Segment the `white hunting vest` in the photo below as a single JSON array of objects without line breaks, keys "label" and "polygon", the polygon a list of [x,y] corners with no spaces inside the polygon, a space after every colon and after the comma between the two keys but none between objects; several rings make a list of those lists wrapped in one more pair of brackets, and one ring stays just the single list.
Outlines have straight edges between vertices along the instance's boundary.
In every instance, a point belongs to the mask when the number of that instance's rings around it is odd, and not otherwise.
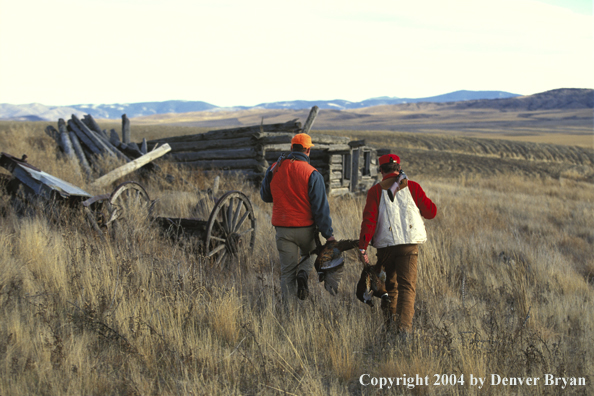
[{"label": "white hunting vest", "polygon": [[426,242],[427,236],[423,220],[420,211],[416,205],[408,187],[398,191],[394,195],[394,202],[390,200],[387,190],[382,190],[380,201],[377,225],[376,230],[371,242],[374,247],[379,248],[404,244],[420,244]]}]

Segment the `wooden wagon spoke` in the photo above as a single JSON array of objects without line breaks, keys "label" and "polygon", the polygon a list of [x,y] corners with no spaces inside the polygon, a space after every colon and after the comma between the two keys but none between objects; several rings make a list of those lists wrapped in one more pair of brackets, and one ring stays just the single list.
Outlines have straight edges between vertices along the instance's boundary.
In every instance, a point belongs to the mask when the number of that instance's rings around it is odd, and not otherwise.
[{"label": "wooden wagon spoke", "polygon": [[219,245],[208,253],[207,256],[207,257],[211,257],[215,255],[217,253],[226,248],[225,244],[221,244]]},{"label": "wooden wagon spoke", "polygon": [[238,229],[240,227],[237,227],[237,220],[243,206],[243,201],[240,200],[234,213],[232,224],[232,228],[231,226],[232,231],[234,231]]},{"label": "wooden wagon spoke", "polygon": [[250,212],[247,212],[247,210],[239,221],[235,228],[236,230],[241,228],[241,227],[245,221],[248,216],[249,216]]},{"label": "wooden wagon spoke", "polygon": [[229,232],[232,232],[233,230],[232,224],[233,212],[233,198],[231,198],[228,205],[227,209],[227,213],[226,218],[227,216],[228,228]]},{"label": "wooden wagon spoke", "polygon": [[[230,257],[234,257],[248,249],[253,249],[255,241],[255,230],[256,222],[252,207],[247,196],[239,191],[230,191],[222,196],[217,202],[211,213],[207,224],[205,241],[206,251],[205,253],[207,257],[213,257],[218,254],[215,264],[220,264],[224,262],[228,262]],[[245,222],[249,222],[248,226]]]},{"label": "wooden wagon spoke", "polygon": [[252,228],[250,228],[246,230],[239,233],[237,234],[241,236],[242,236],[254,231],[256,229]]},{"label": "wooden wagon spoke", "polygon": [[220,265],[220,264],[225,256],[226,256],[226,250],[223,250],[223,251],[216,261],[216,265]]}]

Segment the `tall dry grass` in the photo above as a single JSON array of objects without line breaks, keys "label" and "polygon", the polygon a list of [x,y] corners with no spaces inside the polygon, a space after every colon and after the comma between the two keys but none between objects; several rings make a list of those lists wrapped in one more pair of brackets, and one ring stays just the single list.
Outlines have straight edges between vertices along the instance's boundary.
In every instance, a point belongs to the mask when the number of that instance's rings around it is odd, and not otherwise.
[{"label": "tall dry grass", "polygon": [[[54,209],[51,218],[42,204],[19,210],[3,190],[0,199],[0,395],[59,394],[221,394],[310,394],[314,395],[375,394],[379,388],[359,384],[361,374],[377,377],[429,376],[431,385],[390,389],[388,394],[587,394],[591,386],[594,358],[591,338],[594,333],[593,301],[594,189],[592,184],[564,179],[472,175],[444,177],[423,174],[421,167],[409,170],[439,208],[437,218],[426,222],[429,239],[421,248],[413,334],[405,344],[384,329],[380,311],[362,304],[353,295],[361,269],[350,252],[341,291],[334,298],[313,281],[311,299],[285,310],[280,300],[278,256],[270,223],[271,206],[260,202],[258,190],[239,179],[223,178],[221,190],[239,189],[251,198],[258,221],[257,240],[253,255],[220,268],[212,266],[189,245],[176,243],[149,226],[123,227],[119,238],[103,242],[92,232],[81,212]],[[175,176],[173,185],[156,176],[142,179],[152,199],[163,198],[159,210],[182,216],[197,214],[198,190],[209,188],[210,178],[162,163],[164,171]],[[42,131],[15,128],[0,131],[0,149],[16,155],[26,153],[31,163],[72,182],[77,182]],[[469,385],[469,376],[542,377],[548,373],[565,377],[585,377],[589,386],[561,388],[552,386],[486,386],[479,390]],[[337,238],[357,237],[364,197],[330,199]],[[434,386],[434,374],[465,375],[466,385]]]}]

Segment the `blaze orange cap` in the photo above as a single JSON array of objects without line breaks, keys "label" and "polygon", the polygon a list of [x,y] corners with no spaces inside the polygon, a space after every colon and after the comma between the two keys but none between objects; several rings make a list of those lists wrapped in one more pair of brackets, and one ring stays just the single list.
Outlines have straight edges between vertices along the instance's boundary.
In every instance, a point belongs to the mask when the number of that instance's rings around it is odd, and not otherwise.
[{"label": "blaze orange cap", "polygon": [[311,137],[308,135],[304,133],[299,133],[294,136],[291,141],[291,144],[298,144],[302,146],[302,147],[306,149],[314,146],[312,143]]},{"label": "blaze orange cap", "polygon": [[380,166],[386,164],[395,162],[399,164],[400,163],[400,159],[397,155],[393,154],[388,154],[381,156],[379,159],[379,164]]}]

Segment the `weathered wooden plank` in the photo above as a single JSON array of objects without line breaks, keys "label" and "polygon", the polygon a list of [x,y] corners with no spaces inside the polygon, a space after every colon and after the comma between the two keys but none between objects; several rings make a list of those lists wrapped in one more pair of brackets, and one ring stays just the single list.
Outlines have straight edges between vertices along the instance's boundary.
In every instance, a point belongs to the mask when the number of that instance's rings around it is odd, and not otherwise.
[{"label": "weathered wooden plank", "polygon": [[[294,134],[276,133],[269,133],[268,136],[259,137],[257,141],[260,144],[264,146],[268,146],[282,144],[289,144],[289,147]],[[262,135],[264,134],[259,134]]]},{"label": "weathered wooden plank", "polygon": [[76,134],[80,141],[92,154],[97,155],[102,155],[102,150],[95,145],[94,141],[81,131],[80,129],[71,118],[68,122],[68,126],[71,131]]},{"label": "weathered wooden plank", "polygon": [[[251,137],[244,137],[242,138],[232,139],[210,140],[183,142],[174,142],[168,143],[171,147],[171,153],[183,152],[219,149],[233,147],[237,148],[244,147],[253,146],[254,142]],[[150,151],[157,143],[151,141],[146,144]]]},{"label": "weathered wooden plank", "polygon": [[101,152],[101,153],[106,154],[112,156],[116,156],[116,153],[112,149],[109,142],[105,143],[102,136],[93,132],[74,114],[72,114],[71,119],[81,132],[86,135]]},{"label": "weathered wooden plank", "polygon": [[347,144],[331,144],[333,145],[324,146],[326,145],[322,146],[326,148],[329,153],[334,153],[334,154],[339,152],[342,153],[350,153],[351,149],[349,145]]},{"label": "weathered wooden plank", "polygon": [[94,181],[91,185],[94,187],[109,185],[118,179],[136,170],[167,153],[170,149],[169,144],[165,144],[137,159],[114,170]]},{"label": "weathered wooden plank", "polygon": [[102,141],[104,145],[110,149],[118,158],[123,160],[126,162],[131,162],[131,158],[129,157],[124,153],[117,147],[112,144],[107,136],[102,134],[95,134],[96,137]]},{"label": "weathered wooden plank", "polygon": [[366,145],[365,143],[365,139],[361,139],[363,140],[352,141],[348,142],[348,145],[353,148],[361,147]]},{"label": "weathered wooden plank", "polygon": [[69,132],[69,134],[73,149],[78,160],[80,166],[86,175],[88,181],[92,176],[92,171],[86,158],[83,150],[81,146],[78,138],[74,132]]},{"label": "weathered wooden plank", "polygon": [[125,113],[122,116],[122,141],[125,145],[131,142],[131,138],[130,121]]},{"label": "weathered wooden plank", "polygon": [[310,165],[317,169],[328,169],[328,162],[322,159],[310,159]]},{"label": "weathered wooden plank", "polygon": [[110,132],[110,139],[109,139],[111,144],[116,147],[119,148],[121,142],[117,133],[115,129],[111,129]]},{"label": "weathered wooden plank", "polygon": [[338,163],[342,164],[343,162],[343,155],[330,155],[329,158],[329,162],[333,164],[338,164]]},{"label": "weathered wooden plank", "polygon": [[67,131],[65,129],[64,132],[60,132],[60,147],[66,156],[72,160],[74,160],[75,156],[71,141]]},{"label": "weathered wooden plank", "polygon": [[351,159],[352,157],[351,176],[350,178],[351,182],[351,191],[355,192],[358,184],[359,176],[359,159],[360,155],[359,154],[360,150],[355,148],[352,152]]},{"label": "weathered wooden plank", "polygon": [[329,195],[334,196],[338,196],[345,195],[350,193],[350,191],[348,187],[345,187],[341,188],[333,188],[329,191]]},{"label": "weathered wooden plank", "polygon": [[341,180],[331,179],[329,182],[330,188],[339,188],[343,187]]},{"label": "weathered wooden plank", "polygon": [[97,133],[102,133],[102,130],[94,119],[91,114],[87,114],[83,116],[81,120],[91,130]]},{"label": "weathered wooden plank", "polygon": [[72,145],[67,129],[65,122],[61,117],[58,122],[59,134],[59,146],[64,153],[70,160],[74,160],[75,155],[73,150]]},{"label": "weathered wooden plank", "polygon": [[222,138],[226,138],[226,136],[232,137],[249,136],[259,132],[292,132],[296,133],[301,130],[301,123],[297,119],[286,122],[286,123],[258,125],[234,128],[220,130],[210,131],[205,134],[205,139],[213,138],[215,139]]},{"label": "weathered wooden plank", "polygon": [[[264,153],[265,159],[270,162],[270,161],[275,162],[281,155],[289,153],[289,150],[281,151],[270,151],[266,150]],[[326,151],[311,151],[310,156],[310,160],[316,160],[320,159],[321,160],[328,161],[328,155]]]},{"label": "weathered wooden plank", "polygon": [[59,145],[59,133],[57,129],[51,125],[48,125],[45,129],[45,133],[50,137]]},{"label": "weathered wooden plank", "polygon": [[182,162],[202,160],[231,159],[256,158],[262,158],[262,153],[251,147],[236,149],[223,150],[225,149],[217,150],[212,150],[192,152],[175,153],[166,156],[174,161]]},{"label": "weathered wooden plank", "polygon": [[313,106],[311,109],[307,119],[303,127],[302,133],[310,134],[309,133],[309,132],[314,122],[319,110],[319,106]]},{"label": "weathered wooden plank", "polygon": [[157,139],[152,140],[148,142],[149,146],[154,145],[156,143],[163,143],[196,142],[208,140],[233,139],[257,136],[258,133],[262,132],[280,132],[297,133],[301,128],[301,123],[295,120],[284,123],[259,125],[234,128],[210,131],[202,134],[187,135],[172,137]]}]

